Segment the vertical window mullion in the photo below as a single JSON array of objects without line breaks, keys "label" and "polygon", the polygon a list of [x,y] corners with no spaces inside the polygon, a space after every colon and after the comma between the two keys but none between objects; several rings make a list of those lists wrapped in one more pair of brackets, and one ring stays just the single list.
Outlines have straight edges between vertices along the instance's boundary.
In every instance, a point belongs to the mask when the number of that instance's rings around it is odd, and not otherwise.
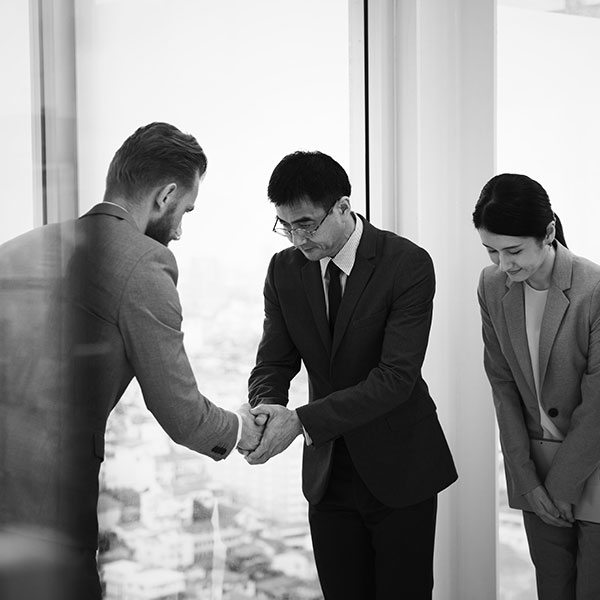
[{"label": "vertical window mullion", "polygon": [[36,201],[35,222],[36,226],[77,216],[78,208],[77,156],[75,70],[74,0],[30,0],[32,75],[32,105],[34,160],[34,197],[39,200],[39,209]]}]

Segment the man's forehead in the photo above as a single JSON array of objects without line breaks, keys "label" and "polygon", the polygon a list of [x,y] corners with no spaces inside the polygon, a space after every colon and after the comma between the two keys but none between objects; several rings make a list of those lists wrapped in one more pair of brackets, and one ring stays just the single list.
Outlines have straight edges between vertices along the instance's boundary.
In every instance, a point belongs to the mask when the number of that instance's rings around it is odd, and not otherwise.
[{"label": "man's forehead", "polygon": [[276,206],[276,214],[280,219],[289,223],[292,223],[296,221],[311,220],[320,216],[325,210],[318,204],[313,203],[307,196],[289,205]]}]

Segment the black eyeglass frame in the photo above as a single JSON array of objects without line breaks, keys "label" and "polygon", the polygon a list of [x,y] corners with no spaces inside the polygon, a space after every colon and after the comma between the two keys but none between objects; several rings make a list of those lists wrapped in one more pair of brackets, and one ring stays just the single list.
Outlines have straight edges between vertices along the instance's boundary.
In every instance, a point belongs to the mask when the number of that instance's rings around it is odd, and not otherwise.
[{"label": "black eyeglass frame", "polygon": [[287,239],[292,240],[294,235],[300,235],[304,238],[310,239],[314,236],[327,218],[332,212],[338,201],[336,200],[331,206],[319,223],[312,229],[308,230],[301,226],[297,227],[287,228],[283,226],[277,227],[277,223],[281,221],[277,216],[272,231],[277,234],[287,238]]}]

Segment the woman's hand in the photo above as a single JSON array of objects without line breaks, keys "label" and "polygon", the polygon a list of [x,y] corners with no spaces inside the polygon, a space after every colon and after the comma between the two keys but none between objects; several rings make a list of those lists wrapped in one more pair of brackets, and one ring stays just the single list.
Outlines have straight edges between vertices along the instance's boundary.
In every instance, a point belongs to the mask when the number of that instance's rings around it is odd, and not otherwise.
[{"label": "woman's hand", "polygon": [[570,504],[560,501],[553,502],[543,485],[540,485],[524,495],[539,518],[547,524],[559,527],[571,527],[573,522],[572,509]]},{"label": "woman's hand", "polygon": [[575,523],[575,519],[573,513],[573,504],[557,499],[553,499],[553,502],[561,514],[561,518],[571,523]]}]

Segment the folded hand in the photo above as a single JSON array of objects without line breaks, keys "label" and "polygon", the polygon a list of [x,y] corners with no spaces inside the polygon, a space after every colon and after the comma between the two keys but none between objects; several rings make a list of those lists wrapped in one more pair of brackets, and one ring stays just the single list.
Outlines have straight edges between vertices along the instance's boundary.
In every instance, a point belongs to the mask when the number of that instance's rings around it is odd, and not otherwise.
[{"label": "folded hand", "polygon": [[257,448],[246,456],[246,460],[251,464],[262,464],[274,456],[280,453],[288,447],[296,437],[302,433],[302,426],[296,412],[280,405],[266,404],[262,404],[257,406],[250,411],[261,423],[265,416],[268,420],[261,441]]},{"label": "folded hand", "polygon": [[242,418],[242,431],[240,440],[237,447],[241,454],[245,454],[256,449],[258,447],[264,432],[266,418],[263,414],[259,419],[250,412],[250,404],[246,403],[239,408],[237,412]]},{"label": "folded hand", "polygon": [[572,527],[572,506],[561,501],[553,501],[544,486],[540,485],[524,495],[539,518],[547,524],[559,527]]}]

